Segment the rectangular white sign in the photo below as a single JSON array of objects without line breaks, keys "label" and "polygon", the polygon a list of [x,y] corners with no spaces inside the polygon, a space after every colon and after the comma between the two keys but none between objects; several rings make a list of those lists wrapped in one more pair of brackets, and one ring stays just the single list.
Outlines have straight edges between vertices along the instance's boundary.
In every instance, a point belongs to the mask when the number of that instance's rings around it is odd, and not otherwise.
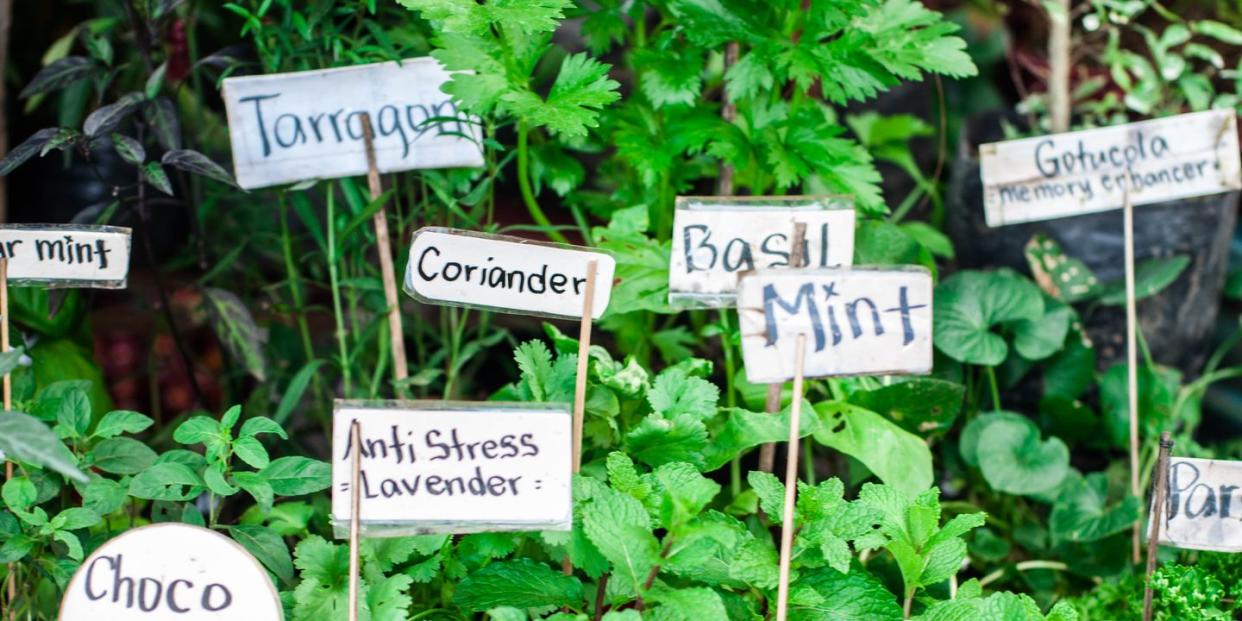
[{"label": "rectangular white sign", "polygon": [[794,226],[800,222],[806,225],[801,266],[809,268],[831,268],[847,266],[852,264],[855,216],[851,200],[839,197],[678,197],[674,216],[669,275],[669,301],[676,305],[719,307],[735,304],[739,274],[750,270],[789,266]]},{"label": "rectangular white sign", "polygon": [[1222,109],[1181,115],[1128,124],[982,145],[980,154],[986,221],[992,227],[1024,222],[1050,219],[1122,208],[1126,191],[1135,206],[1242,189],[1242,174],[1235,111]]},{"label": "rectangular white sign", "polygon": [[584,304],[588,262],[596,261],[595,287],[592,304],[592,318],[600,318],[608,306],[616,262],[612,256],[585,248],[537,242],[521,238],[434,227],[426,227],[416,232],[412,241],[405,278],[405,291],[420,302],[482,308],[501,311],[567,318],[581,318]]},{"label": "rectangular white sign", "polygon": [[368,172],[361,117],[364,112],[370,115],[378,169],[383,173],[415,169],[482,166],[481,131],[476,121],[459,112],[449,96],[439,89],[451,76],[436,60],[427,57],[341,68],[224,79],[222,95],[226,106],[236,179],[241,187],[251,189],[310,179],[346,177]]},{"label": "rectangular white sign", "polygon": [[1160,540],[1162,544],[1183,548],[1228,552],[1242,552],[1242,462],[1174,457],[1170,457],[1164,517],[1166,521],[1161,525]]},{"label": "rectangular white sign", "polygon": [[748,380],[753,383],[779,383],[794,377],[797,336],[805,335],[804,377],[880,374],[927,374],[932,370],[932,318],[933,286],[930,273],[924,268],[906,267],[899,269],[860,268],[831,270],[766,270],[743,276],[739,287],[738,306],[744,362]]},{"label": "rectangular white sign", "polygon": [[130,263],[131,229],[122,227],[58,224],[0,224],[0,258],[8,259],[7,274],[9,284],[16,286],[31,285],[116,289],[125,288]]},{"label": "rectangular white sign", "polygon": [[357,420],[361,425],[360,522],[368,536],[398,536],[416,533],[461,533],[506,530],[568,530],[572,520],[571,476],[571,415],[567,404],[416,402],[366,402],[337,400],[334,410],[332,476],[332,515],[338,529],[351,519],[351,422]]}]

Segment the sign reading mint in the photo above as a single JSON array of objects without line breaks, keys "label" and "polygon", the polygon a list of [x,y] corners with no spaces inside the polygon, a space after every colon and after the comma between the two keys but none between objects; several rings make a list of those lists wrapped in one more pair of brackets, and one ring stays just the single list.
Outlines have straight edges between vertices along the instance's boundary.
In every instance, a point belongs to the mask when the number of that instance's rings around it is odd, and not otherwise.
[{"label": "sign reading mint", "polygon": [[0,258],[7,259],[7,279],[11,286],[40,285],[50,287],[79,287],[117,289],[125,287],[130,262],[131,230],[123,227],[57,224],[0,224]]},{"label": "sign reading mint", "polygon": [[354,419],[360,422],[360,527],[364,536],[400,536],[417,533],[456,533],[516,530],[568,530],[571,523],[571,417],[568,405],[494,402],[374,402],[337,400],[334,413],[332,473],[332,515],[339,532],[347,529],[351,518],[351,470],[353,459],[349,430]]},{"label": "sign reading mint", "polygon": [[847,267],[852,263],[855,219],[852,201],[844,197],[826,196],[821,197],[678,197],[674,218],[669,271],[669,301],[675,305],[712,307],[731,306],[735,303],[739,274],[752,270],[792,266],[795,225],[805,224],[800,266],[811,268]]},{"label": "sign reading mint", "polygon": [[1130,124],[981,145],[980,152],[987,224],[991,227],[1109,210],[1122,207],[1127,191],[1134,206],[1242,189],[1242,166],[1240,162],[1236,115],[1232,108],[1180,115]]},{"label": "sign reading mint", "polygon": [[922,267],[910,267],[882,269],[862,268],[831,270],[766,270],[742,277],[738,297],[738,307],[744,363],[748,380],[753,383],[778,383],[794,377],[797,335],[805,335],[804,375],[808,377],[889,374],[924,374],[932,371],[932,313],[933,287],[930,273]]},{"label": "sign reading mint", "polygon": [[378,170],[383,173],[415,169],[482,166],[481,132],[476,121],[459,112],[441,86],[451,77],[434,58],[418,58],[349,67],[261,76],[232,77],[223,81],[223,96],[227,112],[236,179],[242,188],[253,189],[309,179],[347,177],[368,172],[362,122],[365,114],[370,116]]}]

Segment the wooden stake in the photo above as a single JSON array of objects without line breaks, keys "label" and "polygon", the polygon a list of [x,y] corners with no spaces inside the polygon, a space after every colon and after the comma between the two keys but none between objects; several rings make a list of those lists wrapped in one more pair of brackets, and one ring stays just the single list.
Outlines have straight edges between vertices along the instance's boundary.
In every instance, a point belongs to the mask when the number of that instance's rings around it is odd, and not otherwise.
[{"label": "wooden stake", "polygon": [[1049,72],[1048,87],[1051,133],[1060,133],[1068,131],[1071,113],[1070,84],[1071,42],[1072,21],[1070,15],[1070,0],[1055,0],[1048,3],[1051,7],[1048,11],[1050,22],[1050,29],[1048,45],[1049,63]]},{"label": "wooden stake", "polygon": [[[373,215],[373,225],[377,241],[377,247],[388,314],[389,335],[393,360],[393,374],[397,395],[406,395],[406,390],[402,383],[408,376],[408,367],[398,293],[385,208],[381,206]],[[361,119],[368,169],[367,177],[371,201],[375,201],[382,195],[382,191],[373,142],[373,135],[369,115],[363,111]]]},{"label": "wooden stake", "polygon": [[[1137,498],[1141,498],[1139,452],[1139,428],[1136,329],[1137,321],[1135,285],[1135,273],[1133,219],[1133,206],[1127,193],[1123,194],[1126,314],[1127,361],[1128,367],[1129,439],[1131,480],[1131,492]],[[1141,526],[1136,522],[1132,535],[1132,561],[1137,564],[1141,559]]]},{"label": "wooden stake", "polygon": [[1173,443],[1170,432],[1164,432],[1160,440],[1157,467],[1157,474],[1154,483],[1153,502],[1151,512],[1151,527],[1148,537],[1145,586],[1143,610],[1143,621],[1152,621],[1152,603],[1153,593],[1151,585],[1151,579],[1157,565],[1158,547],[1162,524],[1167,520],[1167,511],[1165,507],[1170,453]]},{"label": "wooden stake", "polygon": [[593,304],[597,269],[597,262],[593,260],[588,262],[582,313],[579,332],[579,344],[573,412],[573,470],[575,474],[580,471],[588,369],[589,351],[592,329]]},{"label": "wooden stake", "polygon": [[795,531],[794,522],[794,513],[798,475],[798,456],[799,448],[801,407],[803,387],[803,371],[806,339],[805,334],[799,334],[796,343],[792,401],[785,478],[785,491],[782,523],[777,608],[777,621],[786,621],[787,612],[790,568],[793,536]]},{"label": "wooden stake", "polygon": [[359,555],[360,533],[360,470],[361,458],[360,423],[355,419],[351,424],[350,429],[351,455],[351,480],[350,484],[351,498],[351,514],[349,532],[349,574],[348,621],[359,621],[359,578],[360,570]]},{"label": "wooden stake", "polygon": [[[7,352],[10,348],[10,331],[8,293],[7,259],[0,259],[0,352]],[[16,611],[15,601],[17,595],[16,564],[10,563],[6,570],[7,602],[13,613],[15,619]],[[2,382],[3,408],[6,413],[12,411],[11,373],[5,373]],[[14,477],[13,462],[5,459],[5,481]]]},{"label": "wooden stake", "polygon": [[[806,223],[795,223],[791,242],[789,266],[794,269],[803,267],[806,227]],[[783,384],[769,384],[765,402],[765,411],[770,414],[780,413]],[[774,471],[775,453],[775,443],[761,444],[758,461],[759,471],[768,472]]]}]

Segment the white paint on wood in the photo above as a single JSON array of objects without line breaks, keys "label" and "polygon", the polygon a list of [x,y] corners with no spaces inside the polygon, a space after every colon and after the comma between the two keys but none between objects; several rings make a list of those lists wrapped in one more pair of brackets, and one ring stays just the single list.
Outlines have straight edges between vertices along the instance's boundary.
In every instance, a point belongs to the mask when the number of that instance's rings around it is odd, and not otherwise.
[{"label": "white paint on wood", "polygon": [[1230,552],[1242,552],[1242,462],[1174,457],[1170,457],[1168,482],[1163,523],[1160,532],[1160,543],[1181,548]]},{"label": "white paint on wood", "polygon": [[568,530],[572,516],[571,481],[571,414],[564,404],[416,402],[367,402],[337,401],[334,413],[332,469],[332,514],[338,529],[347,526],[351,517],[349,484],[352,462],[348,431],[353,420],[360,421],[362,446],[360,510],[361,531],[368,536],[400,536],[415,533],[458,533],[507,530]]},{"label": "white paint on wood", "polygon": [[405,278],[405,291],[420,302],[489,309],[498,311],[566,318],[580,318],[583,312],[588,262],[597,261],[596,286],[592,303],[592,317],[599,318],[607,308],[616,264],[612,256],[585,248],[536,242],[520,238],[433,227],[416,231],[412,241]]},{"label": "white paint on wood", "polygon": [[249,621],[282,621],[283,610],[277,593],[267,573],[256,559],[230,538],[205,528],[177,523],[159,523],[132,529],[106,542],[85,559],[66,589],[58,619],[64,621],[217,621],[223,619],[245,619]]},{"label": "white paint on wood", "polygon": [[739,274],[751,270],[789,266],[793,232],[796,223],[806,224],[803,266],[810,268],[831,268],[848,266],[852,263],[855,217],[851,200],[837,197],[679,197],[674,217],[669,275],[669,298],[671,303],[684,306],[725,307],[735,305]]},{"label": "white paint on wood", "polygon": [[797,334],[807,335],[804,365],[806,377],[888,374],[926,374],[932,370],[932,313],[933,287],[930,273],[922,268],[908,267],[900,269],[766,270],[743,276],[739,287],[738,304],[744,362],[748,380],[753,383],[778,383],[794,377]]},{"label": "white paint on wood", "polygon": [[38,285],[54,287],[77,287],[114,289],[125,288],[130,261],[131,230],[123,227],[55,224],[0,224],[0,257],[8,259],[8,281],[11,286]]},{"label": "white paint on wood", "polygon": [[1193,113],[1122,125],[982,145],[979,149],[987,224],[992,227],[1104,211],[1122,207],[1126,190],[1135,206],[1242,189],[1242,166],[1239,155],[1236,115],[1231,109]]},{"label": "white paint on wood", "polygon": [[384,173],[415,169],[483,166],[479,124],[459,111],[441,87],[451,75],[433,58],[425,57],[341,68],[256,76],[235,77],[224,80],[222,95],[226,105],[236,178],[241,187],[251,189],[311,179],[337,178],[365,174],[368,169],[360,114],[369,113],[374,131],[377,166]]}]

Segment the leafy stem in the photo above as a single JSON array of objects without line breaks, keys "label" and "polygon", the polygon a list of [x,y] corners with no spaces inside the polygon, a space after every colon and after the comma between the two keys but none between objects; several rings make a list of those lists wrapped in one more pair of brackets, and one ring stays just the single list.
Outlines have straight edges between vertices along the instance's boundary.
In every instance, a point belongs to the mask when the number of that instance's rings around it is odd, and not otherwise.
[{"label": "leafy stem", "polygon": [[517,152],[518,178],[520,191],[524,202],[531,217],[538,224],[549,239],[562,243],[569,243],[567,238],[553,227],[536,200],[529,178],[529,156],[528,139],[529,127],[525,121],[519,121],[517,128],[518,139]]},{"label": "leafy stem", "polygon": [[991,394],[993,409],[997,411],[1001,410],[1001,404],[997,380],[996,377],[994,367],[990,366],[985,366],[984,371],[989,381],[989,386]]},{"label": "leafy stem", "polygon": [[346,333],[343,319],[338,270],[338,251],[336,243],[335,224],[335,190],[329,185],[327,200],[327,239],[329,275],[340,360],[345,396],[351,395],[351,368],[346,340]]}]

